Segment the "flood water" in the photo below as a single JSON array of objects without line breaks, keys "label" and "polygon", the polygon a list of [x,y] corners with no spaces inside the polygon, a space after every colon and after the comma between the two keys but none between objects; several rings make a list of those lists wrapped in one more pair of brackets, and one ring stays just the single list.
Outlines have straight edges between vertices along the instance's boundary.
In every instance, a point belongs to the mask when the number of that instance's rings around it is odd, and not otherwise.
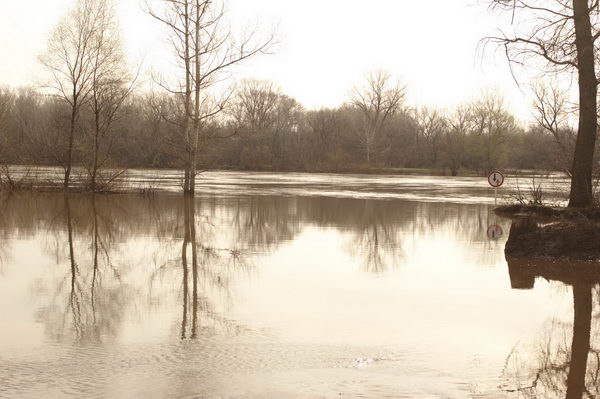
[{"label": "flood water", "polygon": [[[16,193],[0,198],[0,398],[390,398],[413,397],[436,398],[597,397],[600,384],[600,291],[593,279],[563,281],[530,273],[520,264],[506,262],[503,249],[511,222],[492,215],[494,192],[484,187],[485,179],[368,177],[354,196],[341,187],[358,187],[355,177],[319,175],[294,178],[297,192],[291,191],[285,175],[242,174],[236,181],[205,187],[192,202],[176,194],[136,195],[68,195],[49,193]],[[427,180],[428,190],[409,189],[416,179]],[[412,192],[411,196],[380,196],[378,192]]]}]

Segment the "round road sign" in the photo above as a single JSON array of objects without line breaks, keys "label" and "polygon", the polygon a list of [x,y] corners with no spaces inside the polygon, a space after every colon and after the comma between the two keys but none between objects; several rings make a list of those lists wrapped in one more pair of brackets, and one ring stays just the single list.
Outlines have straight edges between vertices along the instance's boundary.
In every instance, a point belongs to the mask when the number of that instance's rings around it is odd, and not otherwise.
[{"label": "round road sign", "polygon": [[488,176],[488,182],[491,186],[495,188],[499,187],[503,184],[504,180],[504,176],[501,172],[497,170],[492,170]]}]

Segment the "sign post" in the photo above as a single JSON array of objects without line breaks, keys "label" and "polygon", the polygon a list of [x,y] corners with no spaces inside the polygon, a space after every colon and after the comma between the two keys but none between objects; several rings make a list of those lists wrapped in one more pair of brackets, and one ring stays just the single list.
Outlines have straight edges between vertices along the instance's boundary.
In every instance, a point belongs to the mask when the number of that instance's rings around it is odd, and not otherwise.
[{"label": "sign post", "polygon": [[488,182],[493,188],[494,186],[494,203],[496,206],[497,202],[497,189],[503,184],[504,180],[504,175],[498,170],[493,170],[489,173],[488,178]]}]

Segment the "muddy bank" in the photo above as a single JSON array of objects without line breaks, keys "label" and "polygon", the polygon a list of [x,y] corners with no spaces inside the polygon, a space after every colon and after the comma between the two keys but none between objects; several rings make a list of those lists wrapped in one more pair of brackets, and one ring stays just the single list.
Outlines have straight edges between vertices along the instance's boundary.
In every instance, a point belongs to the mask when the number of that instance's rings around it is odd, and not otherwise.
[{"label": "muddy bank", "polygon": [[505,250],[506,256],[521,257],[546,257],[552,259],[564,259],[588,261],[595,261],[600,260],[600,209],[595,207],[585,208],[551,207],[546,206],[513,204],[498,207],[493,210],[497,215],[512,219],[510,231]]},{"label": "muddy bank", "polygon": [[578,219],[584,219],[590,221],[600,222],[600,208],[596,207],[582,208],[554,207],[539,205],[529,205],[514,204],[499,206],[493,212],[500,216],[512,219],[528,217],[541,221],[563,221],[565,220],[574,221]]},{"label": "muddy bank", "polygon": [[554,259],[565,259],[591,261],[600,260],[600,224],[596,221],[583,217],[563,220],[557,219],[550,222],[541,220],[532,216],[513,219],[504,253],[508,256],[523,257],[546,257]]}]

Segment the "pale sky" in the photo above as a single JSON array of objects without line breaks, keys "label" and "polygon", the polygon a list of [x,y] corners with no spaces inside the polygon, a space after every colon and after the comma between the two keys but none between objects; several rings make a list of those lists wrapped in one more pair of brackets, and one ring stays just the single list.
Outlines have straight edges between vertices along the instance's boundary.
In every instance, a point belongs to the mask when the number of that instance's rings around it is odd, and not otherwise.
[{"label": "pale sky", "polygon": [[[261,56],[236,69],[237,76],[273,80],[281,87],[283,92],[295,98],[309,109],[339,105],[347,99],[351,88],[361,83],[366,73],[380,68],[388,71],[408,85],[410,104],[451,108],[458,103],[474,98],[483,88],[503,93],[512,112],[522,119],[530,119],[530,100],[517,88],[500,51],[495,57],[491,50],[483,60],[476,47],[482,37],[495,33],[499,20],[475,0],[371,0],[367,1],[349,0],[228,0],[227,5],[231,25],[234,29],[257,25],[266,32],[276,28],[279,45],[275,54]],[[0,85],[23,86],[39,84],[41,68],[36,58],[45,48],[48,34],[74,0],[0,0]],[[120,21],[126,46],[133,62],[143,59],[146,70],[166,71],[170,60],[160,26],[142,11],[143,0],[119,0]]]}]

